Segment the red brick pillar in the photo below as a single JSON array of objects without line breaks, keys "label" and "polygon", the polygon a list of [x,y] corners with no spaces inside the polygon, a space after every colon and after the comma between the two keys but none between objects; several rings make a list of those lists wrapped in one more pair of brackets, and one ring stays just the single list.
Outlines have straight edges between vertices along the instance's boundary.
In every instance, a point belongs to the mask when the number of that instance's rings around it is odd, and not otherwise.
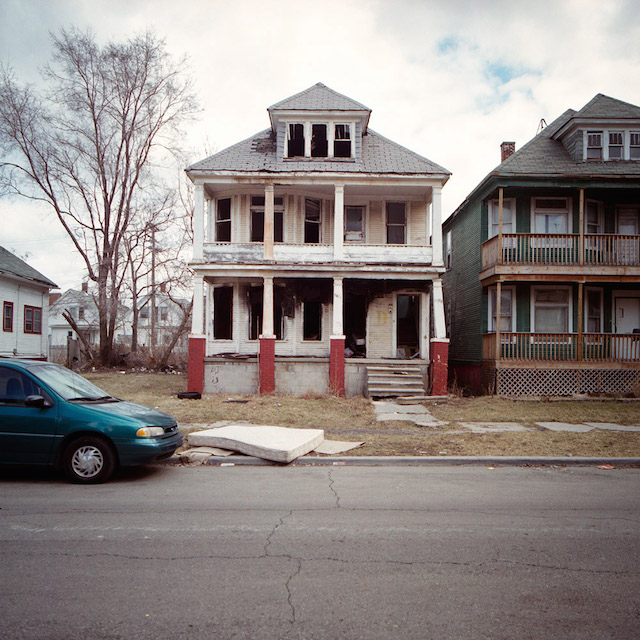
[{"label": "red brick pillar", "polygon": [[260,347],[258,359],[259,367],[259,393],[264,394],[273,393],[275,390],[275,343],[276,339],[274,335],[273,337],[260,337],[259,341]]},{"label": "red brick pillar", "polygon": [[204,382],[204,361],[206,350],[206,337],[189,337],[188,379],[188,391],[202,393]]},{"label": "red brick pillar", "polygon": [[332,394],[343,398],[345,394],[345,337],[336,338],[330,337],[330,359],[329,382],[329,387]]},{"label": "red brick pillar", "polygon": [[445,338],[433,338],[431,341],[431,395],[447,395],[448,367],[448,359],[449,339]]}]

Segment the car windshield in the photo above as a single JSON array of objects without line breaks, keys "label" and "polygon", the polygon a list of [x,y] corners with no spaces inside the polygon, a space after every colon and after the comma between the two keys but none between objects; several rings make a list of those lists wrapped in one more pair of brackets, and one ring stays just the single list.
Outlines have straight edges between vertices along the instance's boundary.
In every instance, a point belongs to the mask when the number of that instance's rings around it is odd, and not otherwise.
[{"label": "car windshield", "polygon": [[86,379],[72,371],[59,365],[52,364],[30,365],[29,370],[49,386],[64,399],[69,401],[78,400],[94,401],[99,400],[109,400],[113,398],[104,391]]}]

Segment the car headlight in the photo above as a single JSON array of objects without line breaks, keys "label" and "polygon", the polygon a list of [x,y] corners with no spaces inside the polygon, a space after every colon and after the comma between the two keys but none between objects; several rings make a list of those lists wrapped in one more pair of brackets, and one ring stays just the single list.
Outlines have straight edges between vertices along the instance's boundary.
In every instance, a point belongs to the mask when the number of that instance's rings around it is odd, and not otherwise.
[{"label": "car headlight", "polygon": [[145,427],[141,427],[136,431],[136,435],[140,437],[156,437],[164,435],[164,428],[156,426],[147,426]]}]

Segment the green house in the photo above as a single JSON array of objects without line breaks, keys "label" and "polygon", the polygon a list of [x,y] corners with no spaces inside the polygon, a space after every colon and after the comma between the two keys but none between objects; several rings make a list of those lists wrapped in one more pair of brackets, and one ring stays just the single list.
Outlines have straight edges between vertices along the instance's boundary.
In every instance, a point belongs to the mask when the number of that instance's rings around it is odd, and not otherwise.
[{"label": "green house", "polygon": [[502,163],[490,172],[443,225],[446,272],[443,277],[445,308],[450,338],[449,369],[451,378],[461,387],[503,395],[539,395],[558,396],[585,393],[628,394],[640,391],[640,107],[599,94],[579,111],[569,109],[517,151],[513,142],[502,143]]}]

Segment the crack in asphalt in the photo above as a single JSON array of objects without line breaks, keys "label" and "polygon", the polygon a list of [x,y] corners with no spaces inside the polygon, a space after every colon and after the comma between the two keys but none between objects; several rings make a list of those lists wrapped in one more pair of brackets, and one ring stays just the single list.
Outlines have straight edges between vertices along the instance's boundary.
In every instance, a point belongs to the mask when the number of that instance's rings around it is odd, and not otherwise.
[{"label": "crack in asphalt", "polygon": [[335,483],[333,476],[333,470],[328,470],[329,489],[333,494],[335,498],[336,502],[336,507],[341,508],[339,495],[334,487]]}]

